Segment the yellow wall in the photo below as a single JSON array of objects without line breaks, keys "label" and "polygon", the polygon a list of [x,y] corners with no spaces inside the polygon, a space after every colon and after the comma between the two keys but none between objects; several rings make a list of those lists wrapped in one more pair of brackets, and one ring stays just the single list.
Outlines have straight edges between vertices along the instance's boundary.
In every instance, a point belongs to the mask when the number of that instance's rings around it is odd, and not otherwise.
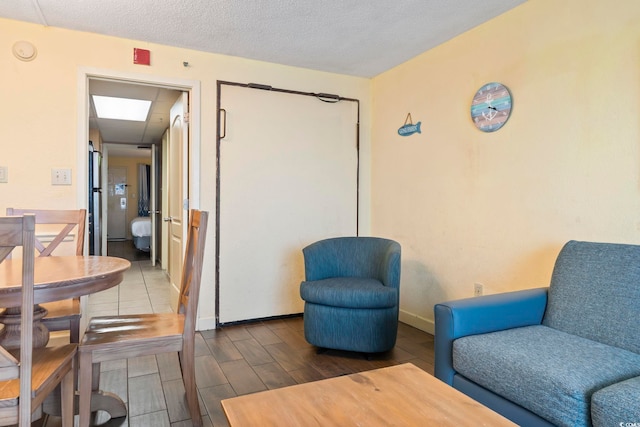
[{"label": "yellow wall", "polygon": [[[361,204],[369,206],[370,118],[370,79],[333,74],[142,42],[60,29],[4,19],[0,19],[0,93],[3,101],[0,105],[0,164],[9,168],[9,183],[0,185],[0,213],[9,205],[51,208],[80,207],[87,202],[79,199],[76,165],[78,149],[78,105],[79,69],[111,70],[115,72],[200,82],[201,95],[200,208],[212,213],[208,232],[199,315],[201,327],[212,325],[215,302],[214,281],[215,213],[216,87],[216,80],[259,83],[300,91],[332,93],[361,100]],[[12,45],[19,40],[31,41],[39,51],[33,62],[21,62],[12,55]],[[73,186],[51,186],[50,168],[73,168]],[[133,65],[133,47],[149,49],[151,53],[151,66]],[[363,209],[361,228],[368,231],[368,209]],[[189,63],[189,67],[182,66],[185,61]]]},{"label": "yellow wall", "polygon": [[[298,90],[336,93],[361,100],[362,231],[397,239],[403,246],[401,305],[403,319],[430,330],[433,304],[446,299],[471,296],[474,282],[482,282],[487,293],[547,285],[558,249],[569,239],[639,243],[640,225],[640,152],[638,148],[640,125],[640,2],[629,0],[612,5],[596,0],[531,0],[513,10],[371,80],[319,72],[165,46],[0,19],[0,92],[6,102],[0,103],[0,165],[9,167],[9,184],[0,184],[0,213],[9,205],[56,207],[83,206],[77,196],[75,171],[73,186],[50,186],[50,168],[76,168],[77,143],[78,68],[86,67],[201,81],[201,208],[215,213],[215,105],[217,80],[264,83]],[[511,89],[515,106],[508,124],[496,133],[484,134],[474,128],[468,115],[471,99],[478,88],[489,81],[500,81]],[[214,263],[206,262],[200,316],[208,319],[213,313]],[[39,50],[34,62],[20,62],[11,55],[11,45],[18,40],[30,40]],[[408,113],[422,124],[422,134],[402,138],[396,133]],[[132,47],[151,49],[152,67],[132,65]],[[210,226],[206,258],[213,259],[214,233]]]},{"label": "yellow wall", "polygon": [[138,216],[138,201],[139,197],[138,178],[138,164],[151,164],[151,158],[117,157],[109,156],[108,164],[109,168],[114,167],[125,167],[127,171],[127,191],[128,197],[127,202],[126,225],[126,233],[127,239],[132,240],[131,226],[130,225],[132,220]]},{"label": "yellow wall", "polygon": [[[403,262],[401,293],[402,318],[427,330],[432,327],[433,305],[444,300],[472,296],[474,282],[483,283],[487,293],[548,285],[557,252],[569,239],[640,243],[640,140],[640,2],[630,0],[611,3],[594,0],[531,0],[513,10],[373,79],[372,178],[372,233],[395,238],[403,245]],[[470,104],[476,90],[492,80],[505,84],[513,94],[513,113],[502,130],[486,134],[476,129],[470,120]],[[408,113],[422,124],[422,133],[403,138],[396,133]]]}]

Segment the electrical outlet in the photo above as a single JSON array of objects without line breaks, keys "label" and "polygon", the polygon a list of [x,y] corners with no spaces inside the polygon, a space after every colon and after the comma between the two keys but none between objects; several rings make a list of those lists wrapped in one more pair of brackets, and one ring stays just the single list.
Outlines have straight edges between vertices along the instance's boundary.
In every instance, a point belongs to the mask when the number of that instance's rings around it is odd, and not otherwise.
[{"label": "electrical outlet", "polygon": [[8,167],[6,166],[0,166],[0,183],[8,183]]},{"label": "electrical outlet", "polygon": [[475,283],[474,286],[474,296],[479,296],[483,295],[483,284],[479,283]]},{"label": "electrical outlet", "polygon": [[51,169],[51,181],[52,185],[71,185],[71,169]]}]

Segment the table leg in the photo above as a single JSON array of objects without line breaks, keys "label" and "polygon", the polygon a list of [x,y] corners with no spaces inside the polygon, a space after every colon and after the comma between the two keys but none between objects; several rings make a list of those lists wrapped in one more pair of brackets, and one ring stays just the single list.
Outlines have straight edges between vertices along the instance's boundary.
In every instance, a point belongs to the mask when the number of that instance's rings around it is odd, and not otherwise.
[{"label": "table leg", "polygon": [[[20,349],[20,338],[21,310],[20,306],[13,308],[7,308],[0,311],[0,323],[4,324],[4,328],[0,333],[0,345],[8,350]],[[39,305],[34,305],[33,332],[33,348],[41,348],[46,346],[49,340],[49,331],[40,320],[47,315],[47,310]]]}]

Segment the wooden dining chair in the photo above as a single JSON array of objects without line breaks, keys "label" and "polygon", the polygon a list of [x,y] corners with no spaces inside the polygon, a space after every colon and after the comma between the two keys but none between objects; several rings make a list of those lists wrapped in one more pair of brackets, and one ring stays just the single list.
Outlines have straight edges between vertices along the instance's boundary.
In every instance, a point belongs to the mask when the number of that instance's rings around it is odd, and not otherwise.
[{"label": "wooden dining chair", "polygon": [[97,390],[99,385],[100,362],[178,351],[188,408],[193,426],[202,426],[195,378],[194,355],[196,318],[201,278],[208,213],[203,211],[191,210],[186,250],[184,258],[177,312],[171,313],[92,317],[89,323],[79,347],[79,427],[88,427],[91,418],[90,405],[92,390]]},{"label": "wooden dining chair", "polygon": [[77,344],[68,344],[61,346],[34,349],[32,337],[33,330],[34,298],[35,217],[27,215],[23,217],[0,217],[0,262],[4,261],[15,247],[21,246],[23,250],[22,261],[22,289],[20,350],[11,353],[0,347],[0,425],[4,426],[17,424],[21,427],[31,426],[32,413],[38,413],[44,399],[57,385],[61,383],[62,395],[62,423],[64,427],[72,427],[74,422],[74,367]]},{"label": "wooden dining chair", "polygon": [[[52,255],[62,242],[69,238],[72,231],[76,228],[75,237],[75,255],[83,255],[84,248],[86,209],[74,210],[52,210],[7,208],[7,216],[31,214],[35,215],[36,224],[62,226],[57,235],[45,246],[41,240],[36,238],[35,245],[40,257]],[[41,320],[49,331],[70,331],[70,342],[75,343],[79,342],[80,323],[81,313],[79,297],[65,300],[41,304],[49,313]]]}]

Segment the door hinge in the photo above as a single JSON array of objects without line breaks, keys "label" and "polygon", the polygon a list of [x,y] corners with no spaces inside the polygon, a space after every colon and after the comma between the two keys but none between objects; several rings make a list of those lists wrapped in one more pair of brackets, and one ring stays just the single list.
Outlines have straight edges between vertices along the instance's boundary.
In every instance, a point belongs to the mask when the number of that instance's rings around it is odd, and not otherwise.
[{"label": "door hinge", "polygon": [[185,124],[189,124],[190,122],[190,113],[188,112],[184,112],[184,116],[183,119]]},{"label": "door hinge", "polygon": [[184,199],[183,202],[183,209],[185,210],[189,210],[189,199]]}]

